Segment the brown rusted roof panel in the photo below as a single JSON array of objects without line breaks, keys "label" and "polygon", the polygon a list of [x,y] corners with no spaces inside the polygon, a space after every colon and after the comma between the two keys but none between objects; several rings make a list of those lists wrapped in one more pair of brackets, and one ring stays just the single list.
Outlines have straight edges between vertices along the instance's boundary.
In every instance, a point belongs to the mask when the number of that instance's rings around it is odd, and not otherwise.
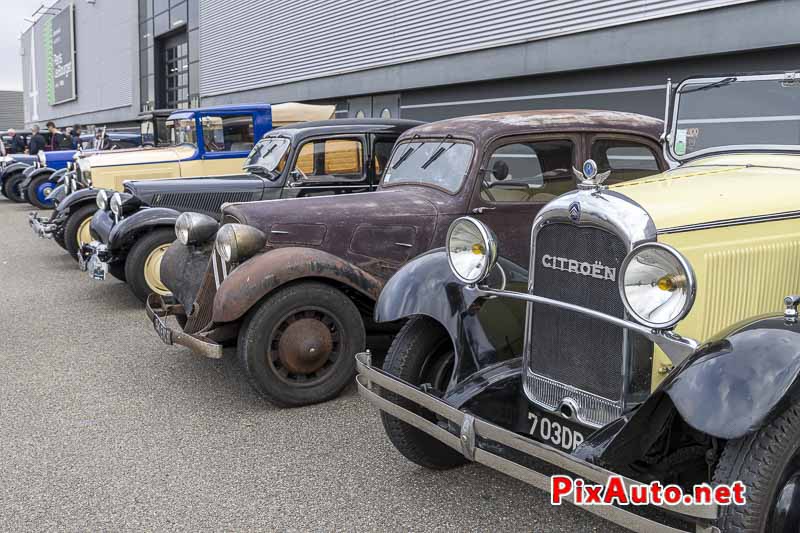
[{"label": "brown rusted roof panel", "polygon": [[584,109],[554,109],[527,111],[495,113],[454,118],[422,125],[407,131],[401,137],[401,141],[417,135],[423,137],[438,137],[450,134],[455,137],[468,139],[482,145],[499,136],[545,132],[587,131],[629,133],[644,135],[658,141],[663,129],[663,121],[655,118],[633,113]]}]

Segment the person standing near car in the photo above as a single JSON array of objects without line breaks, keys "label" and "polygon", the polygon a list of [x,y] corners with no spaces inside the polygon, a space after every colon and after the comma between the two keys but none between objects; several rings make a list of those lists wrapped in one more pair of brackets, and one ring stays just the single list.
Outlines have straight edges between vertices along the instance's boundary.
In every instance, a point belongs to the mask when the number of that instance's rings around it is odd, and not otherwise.
[{"label": "person standing near car", "polygon": [[80,139],[82,131],[80,124],[75,124],[72,129],[71,136],[72,147],[77,150],[81,145]]},{"label": "person standing near car", "polygon": [[40,129],[38,125],[34,125],[31,129],[31,136],[29,142],[29,155],[37,155],[39,151],[44,150],[46,146],[46,142],[44,136],[40,133]]},{"label": "person standing near car", "polygon": [[27,146],[26,145],[24,137],[22,135],[18,135],[12,127],[7,133],[10,138],[9,149],[9,153],[24,153]]},{"label": "person standing near car", "polygon": [[49,151],[62,149],[60,148],[64,140],[64,136],[56,127],[53,121],[49,121],[46,125],[49,133],[50,133],[50,140],[45,149]]}]

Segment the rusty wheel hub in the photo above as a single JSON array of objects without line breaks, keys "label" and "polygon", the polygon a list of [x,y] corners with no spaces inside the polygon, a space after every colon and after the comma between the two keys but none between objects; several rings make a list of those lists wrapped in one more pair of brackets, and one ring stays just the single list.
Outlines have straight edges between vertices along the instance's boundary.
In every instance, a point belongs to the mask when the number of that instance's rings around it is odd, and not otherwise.
[{"label": "rusty wheel hub", "polygon": [[311,374],[322,368],[333,350],[333,340],[330,329],[323,323],[318,320],[310,318],[304,318],[291,323],[281,335],[278,345],[278,356],[282,365],[292,373],[299,374]]}]

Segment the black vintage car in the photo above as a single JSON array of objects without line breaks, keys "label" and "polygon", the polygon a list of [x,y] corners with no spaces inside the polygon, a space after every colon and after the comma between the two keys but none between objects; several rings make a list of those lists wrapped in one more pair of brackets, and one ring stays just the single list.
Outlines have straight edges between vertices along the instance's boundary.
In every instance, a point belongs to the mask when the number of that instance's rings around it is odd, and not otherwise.
[{"label": "black vintage car", "polygon": [[79,265],[95,279],[103,281],[108,273],[127,282],[137,296],[144,301],[151,292],[164,295],[170,292],[160,279],[161,256],[175,239],[175,224],[181,213],[190,211],[218,219],[221,206],[225,203],[363,192],[375,189],[395,142],[401,133],[422,123],[408,120],[354,119],[311,122],[288,126],[271,131],[254,147],[244,166],[245,173],[230,176],[134,181],[125,182],[123,193],[98,193],[98,210],[91,221],[90,232],[95,241],[82,247]]}]

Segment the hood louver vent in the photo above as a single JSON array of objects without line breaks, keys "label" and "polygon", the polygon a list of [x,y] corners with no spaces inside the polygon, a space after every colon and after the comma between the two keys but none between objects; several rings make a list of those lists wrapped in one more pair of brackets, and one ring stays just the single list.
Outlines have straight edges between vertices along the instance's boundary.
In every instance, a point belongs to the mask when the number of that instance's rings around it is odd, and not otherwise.
[{"label": "hood louver vent", "polygon": [[182,211],[194,211],[208,214],[219,219],[219,213],[222,203],[245,202],[259,200],[260,194],[251,192],[217,192],[215,193],[164,193],[156,194],[151,204],[155,207],[167,207]]}]

